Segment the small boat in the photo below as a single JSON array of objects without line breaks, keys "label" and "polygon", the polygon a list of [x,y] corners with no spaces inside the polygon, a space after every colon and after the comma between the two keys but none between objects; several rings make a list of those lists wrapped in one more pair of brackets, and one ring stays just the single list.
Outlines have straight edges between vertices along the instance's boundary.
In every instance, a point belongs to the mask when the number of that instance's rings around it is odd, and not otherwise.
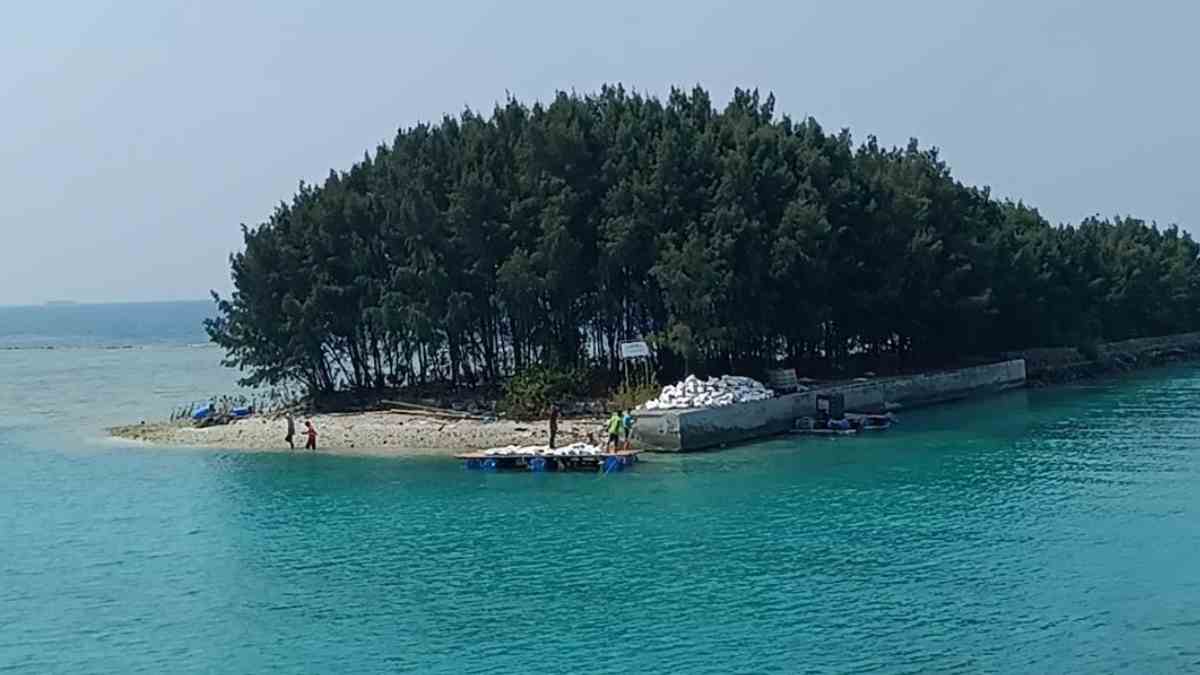
[{"label": "small boat", "polygon": [[792,433],[804,435],[839,436],[845,436],[858,434],[859,430],[854,428],[846,429],[814,428],[798,428],[792,430]]},{"label": "small boat", "polygon": [[846,413],[846,418],[854,428],[866,431],[885,431],[891,428],[896,421],[896,417],[892,413],[872,414]]},{"label": "small boat", "polygon": [[819,421],[810,417],[804,417],[796,420],[792,433],[807,435],[838,436],[845,436],[857,434],[858,430],[848,419]]},{"label": "small boat", "polygon": [[820,421],[810,417],[798,418],[792,432],[798,434],[836,436],[854,435],[860,432],[888,430],[896,420],[890,413],[882,415],[846,413],[844,419]]},{"label": "small boat", "polygon": [[883,431],[889,429],[895,421],[895,417],[890,414],[879,415],[867,414],[851,414],[847,413],[846,418],[853,427],[863,431]]}]

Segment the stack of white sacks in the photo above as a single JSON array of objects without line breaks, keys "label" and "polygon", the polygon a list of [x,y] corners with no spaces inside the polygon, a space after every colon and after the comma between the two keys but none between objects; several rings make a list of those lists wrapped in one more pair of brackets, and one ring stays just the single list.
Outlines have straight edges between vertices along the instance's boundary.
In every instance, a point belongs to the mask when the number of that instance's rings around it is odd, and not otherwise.
[{"label": "stack of white sacks", "polygon": [[684,381],[664,387],[659,397],[643,404],[643,408],[649,410],[680,409],[717,407],[753,401],[758,401],[772,398],[774,394],[771,390],[752,378],[730,375],[702,380],[690,374]]},{"label": "stack of white sacks", "polygon": [[535,455],[549,457],[575,457],[596,456],[604,454],[601,448],[584,443],[574,443],[569,445],[552,449],[547,446],[519,446],[515,445],[493,448],[485,451],[486,455],[495,457]]}]

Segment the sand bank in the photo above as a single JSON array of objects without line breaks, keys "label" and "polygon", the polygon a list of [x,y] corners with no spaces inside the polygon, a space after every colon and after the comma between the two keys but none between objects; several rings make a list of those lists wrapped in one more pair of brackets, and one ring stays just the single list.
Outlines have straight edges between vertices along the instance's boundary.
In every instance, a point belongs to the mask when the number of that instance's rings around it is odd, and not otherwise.
[{"label": "sand bank", "polygon": [[[311,417],[319,435],[317,448],[324,452],[395,455],[408,454],[450,454],[467,450],[481,450],[499,446],[545,444],[549,437],[548,421],[520,422],[505,420],[486,422],[467,420],[450,421],[384,412],[318,414]],[[187,423],[149,423],[116,427],[109,430],[114,437],[167,446],[260,450],[290,450],[284,439],[286,424],[282,418],[253,417],[227,425],[197,428]],[[587,440],[591,432],[600,443],[603,420],[571,418],[559,420],[558,445]],[[303,418],[297,418],[297,448],[303,447]]]}]

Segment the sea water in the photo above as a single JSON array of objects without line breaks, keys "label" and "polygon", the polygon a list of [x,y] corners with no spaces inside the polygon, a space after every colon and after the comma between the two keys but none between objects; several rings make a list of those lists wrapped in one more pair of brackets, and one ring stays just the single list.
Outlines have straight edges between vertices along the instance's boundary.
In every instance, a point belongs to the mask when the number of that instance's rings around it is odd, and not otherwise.
[{"label": "sea water", "polygon": [[238,378],[204,342],[198,323],[208,306],[180,305],[0,309],[0,364],[0,673],[274,672],[1179,672],[1200,670],[1200,369],[1183,367],[1079,386],[1021,392],[906,414],[891,432],[856,438],[786,438],[714,453],[650,457],[631,471],[615,475],[491,474],[465,471],[451,460],[205,451],[140,446],[105,439],[103,426],[165,416],[180,403],[230,391]]}]

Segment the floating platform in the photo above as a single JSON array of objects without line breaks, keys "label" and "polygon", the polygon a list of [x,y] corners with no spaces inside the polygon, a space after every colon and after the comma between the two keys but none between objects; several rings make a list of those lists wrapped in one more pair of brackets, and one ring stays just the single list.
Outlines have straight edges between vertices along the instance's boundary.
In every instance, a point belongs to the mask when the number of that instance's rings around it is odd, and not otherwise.
[{"label": "floating platform", "polygon": [[481,452],[455,454],[456,458],[463,461],[467,469],[487,471],[524,471],[539,472],[562,471],[584,471],[610,473],[618,472],[630,467],[638,461],[639,451],[622,451],[583,455],[551,455],[540,453],[527,453],[498,455]]}]

